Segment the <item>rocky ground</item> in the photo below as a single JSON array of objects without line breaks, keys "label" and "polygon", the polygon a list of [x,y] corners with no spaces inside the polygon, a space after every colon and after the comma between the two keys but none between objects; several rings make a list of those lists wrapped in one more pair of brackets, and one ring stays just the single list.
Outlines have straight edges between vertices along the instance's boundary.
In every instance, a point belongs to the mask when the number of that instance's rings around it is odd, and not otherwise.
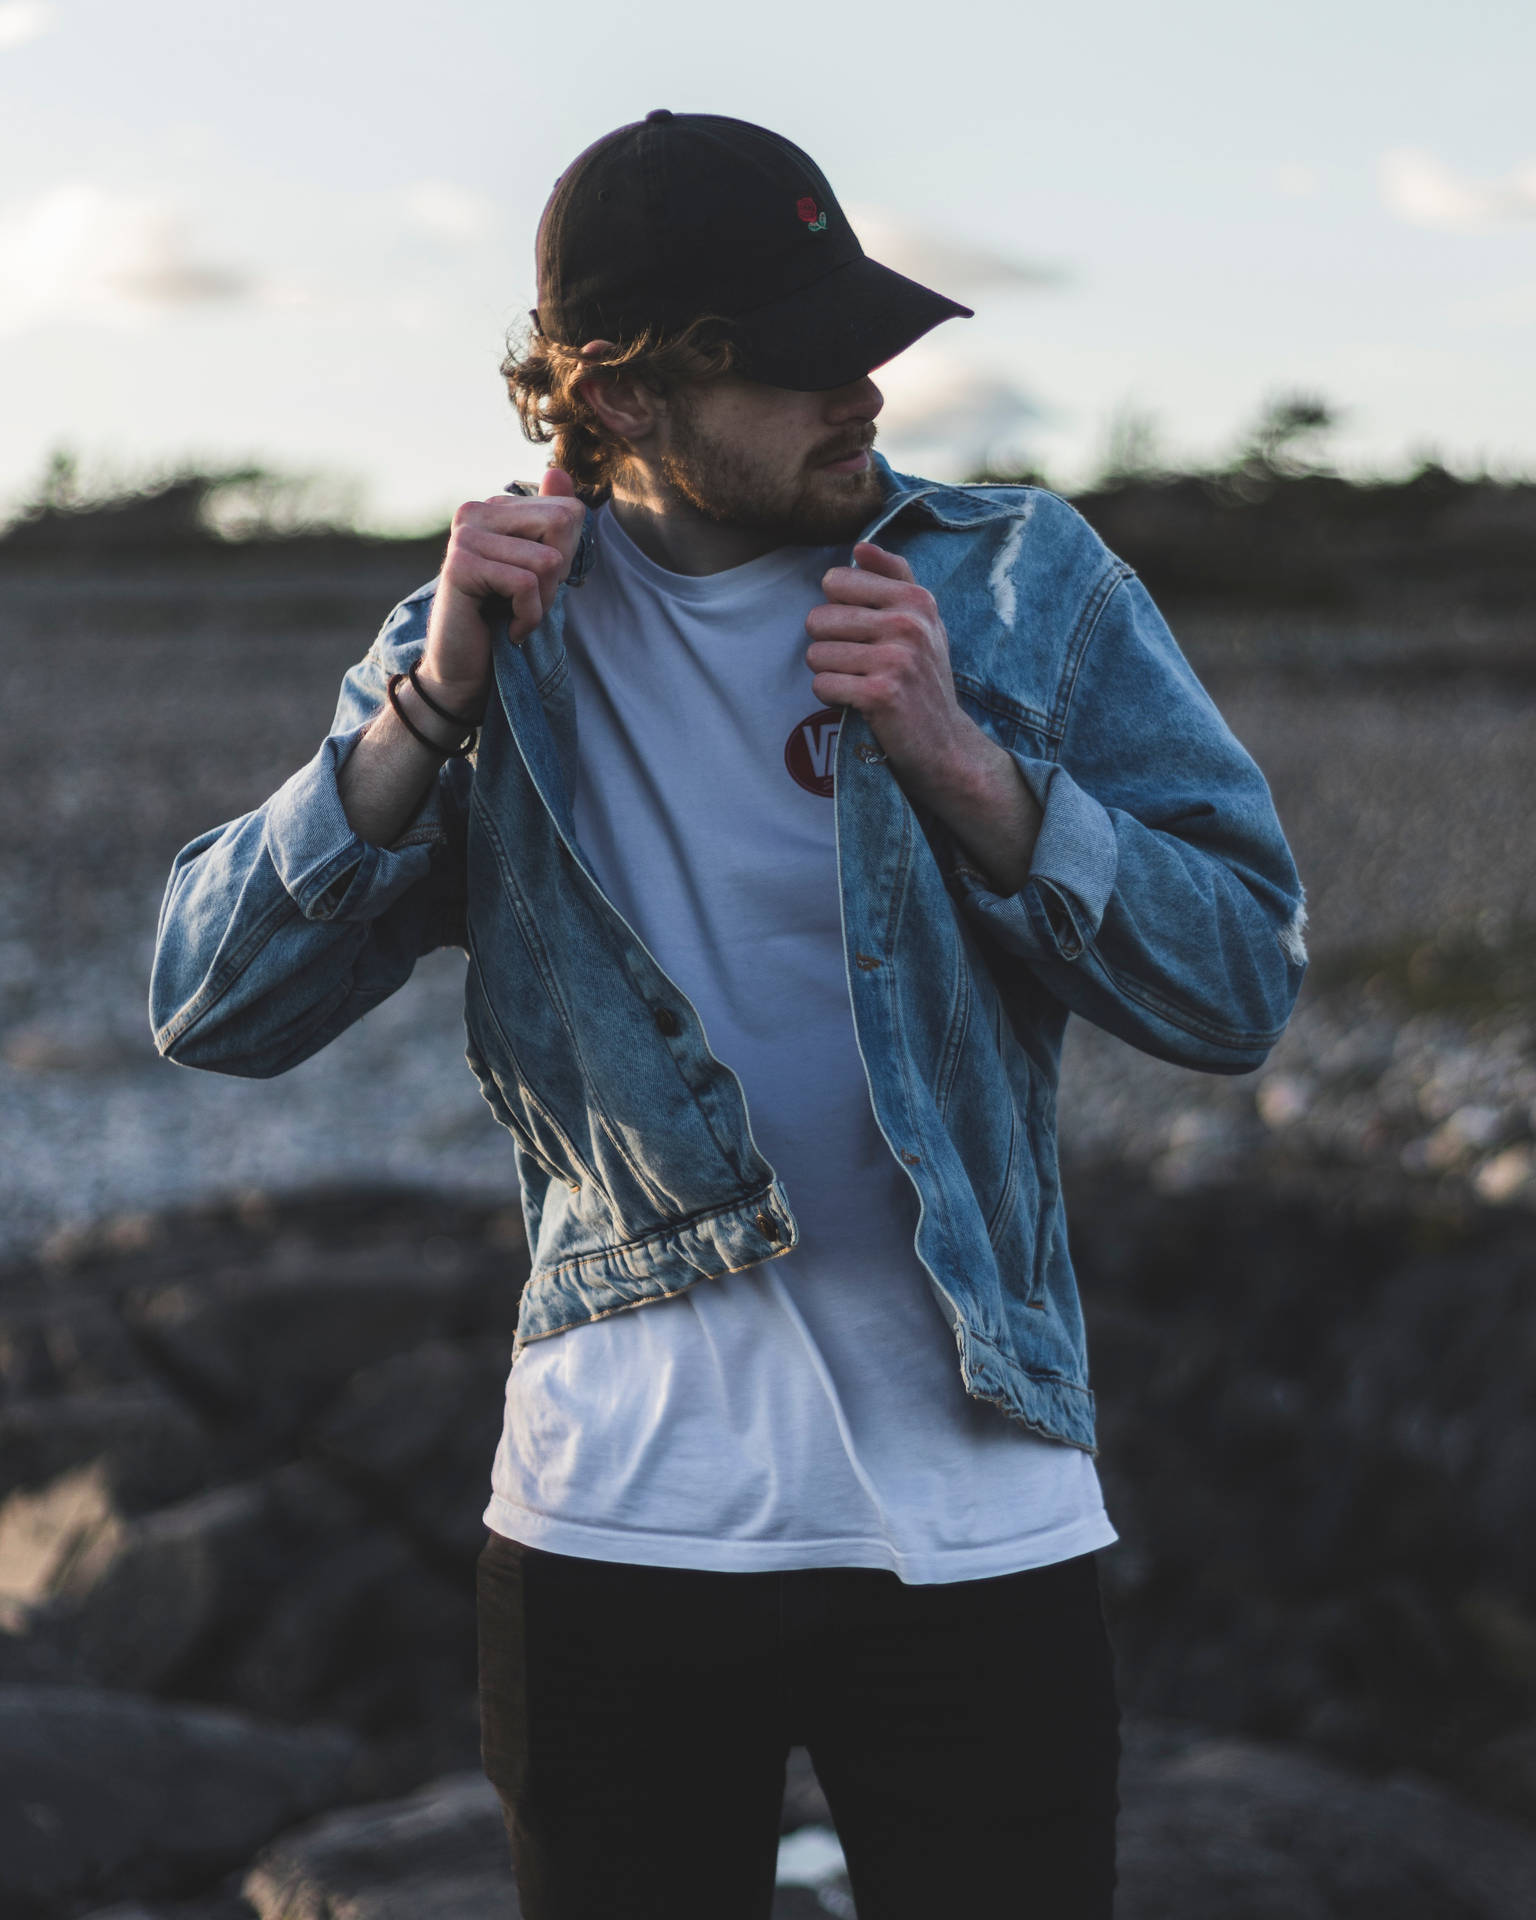
[{"label": "rocky ground", "polygon": [[[37,1920],[110,1908],[117,1920],[443,1920],[515,1910],[494,1801],[475,1770],[473,1563],[524,1254],[513,1215],[392,1190],[129,1221],[94,1245],[9,1271],[0,1326],[0,1912]],[[1523,1212],[1374,1210],[1344,1185],[1213,1186],[1169,1197],[1121,1178],[1077,1183],[1078,1246],[1102,1405],[1106,1494],[1123,1539],[1104,1564],[1128,1716],[1122,1912],[1134,1916],[1526,1916],[1536,1898],[1536,1559],[1525,1525],[1536,1442],[1528,1363],[1536,1344],[1536,1222]],[[850,1911],[826,1809],[802,1754],[786,1795],[779,1914]]]},{"label": "rocky ground", "polygon": [[[507,1154],[460,1061],[458,958],[442,955],[321,1059],[272,1084],[229,1082],[165,1066],[148,1045],[142,1006],[159,889],[176,847],[267,794],[324,732],[338,675],[421,565],[384,554],[317,587],[237,556],[218,571],[0,578],[0,641],[12,666],[0,736],[0,1259],[0,1787],[0,1912],[25,1920],[444,1919],[514,1910],[496,1812],[475,1772],[472,1566],[523,1256]],[[1178,624],[1228,717],[1267,770],[1311,893],[1315,966],[1290,1033],[1257,1076],[1195,1077],[1075,1028],[1063,1096],[1074,1221],[1104,1423],[1103,1477],[1121,1541],[1104,1566],[1128,1709],[1122,1913],[1140,1916],[1516,1916],[1536,1907],[1536,1567],[1524,1531],[1536,1454],[1531,1277],[1536,1267],[1536,689],[1518,674],[1382,671],[1391,647],[1370,624],[1204,614]],[[801,1755],[786,1800],[780,1913],[851,1912],[825,1807]]]}]

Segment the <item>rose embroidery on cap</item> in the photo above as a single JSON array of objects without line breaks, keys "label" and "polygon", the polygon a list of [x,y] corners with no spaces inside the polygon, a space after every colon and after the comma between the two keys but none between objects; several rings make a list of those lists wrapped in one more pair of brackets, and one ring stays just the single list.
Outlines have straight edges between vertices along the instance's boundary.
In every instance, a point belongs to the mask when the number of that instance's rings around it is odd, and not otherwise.
[{"label": "rose embroidery on cap", "polygon": [[810,232],[819,232],[825,230],[827,223],[826,213],[818,209],[816,200],[810,196],[803,196],[797,201],[796,209],[798,216],[807,226]]}]

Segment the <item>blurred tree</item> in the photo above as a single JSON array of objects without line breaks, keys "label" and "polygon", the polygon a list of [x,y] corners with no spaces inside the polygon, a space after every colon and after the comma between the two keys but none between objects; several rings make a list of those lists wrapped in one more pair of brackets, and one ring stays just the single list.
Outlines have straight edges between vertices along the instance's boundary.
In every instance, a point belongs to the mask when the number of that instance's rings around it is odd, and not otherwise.
[{"label": "blurred tree", "polygon": [[22,512],[63,512],[75,510],[81,502],[81,484],[78,456],[71,450],[62,446],[51,452],[32,494],[23,505]]},{"label": "blurred tree", "polygon": [[1159,423],[1155,414],[1126,401],[1111,414],[1093,486],[1097,489],[1162,478],[1171,471],[1164,447]]},{"label": "blurred tree", "polygon": [[190,460],[171,468],[146,468],[134,473],[99,466],[87,477],[72,449],[58,448],[49,455],[38,479],[13,510],[0,537],[11,540],[39,536],[90,520],[100,532],[109,523],[138,539],[277,541],[313,535],[357,533],[361,508],[361,487],[345,476],[275,472],[259,464],[225,465]]},{"label": "blurred tree", "polygon": [[1256,421],[1243,442],[1233,468],[1237,470],[1284,477],[1333,472],[1331,464],[1320,458],[1322,440],[1339,426],[1342,416],[1323,396],[1303,391],[1276,394],[1265,402]]},{"label": "blurred tree", "polygon": [[203,526],[221,538],[231,540],[282,539],[317,533],[356,531],[362,509],[361,486],[355,479],[337,475],[276,473],[258,466],[211,475],[200,507]]}]

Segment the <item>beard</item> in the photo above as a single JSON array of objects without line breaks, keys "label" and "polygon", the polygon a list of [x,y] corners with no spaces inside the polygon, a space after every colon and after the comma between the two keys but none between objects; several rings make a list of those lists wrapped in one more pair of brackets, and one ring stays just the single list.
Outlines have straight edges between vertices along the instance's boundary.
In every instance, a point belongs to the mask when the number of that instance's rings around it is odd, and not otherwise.
[{"label": "beard", "polygon": [[876,436],[873,423],[848,430],[810,455],[797,470],[787,473],[753,457],[751,450],[716,440],[701,430],[683,394],[673,395],[674,443],[660,461],[663,476],[677,494],[699,513],[716,522],[770,536],[780,545],[834,546],[849,543],[876,514],[884,498],[878,473],[872,466],[854,473],[830,473],[824,463],[871,447]]}]

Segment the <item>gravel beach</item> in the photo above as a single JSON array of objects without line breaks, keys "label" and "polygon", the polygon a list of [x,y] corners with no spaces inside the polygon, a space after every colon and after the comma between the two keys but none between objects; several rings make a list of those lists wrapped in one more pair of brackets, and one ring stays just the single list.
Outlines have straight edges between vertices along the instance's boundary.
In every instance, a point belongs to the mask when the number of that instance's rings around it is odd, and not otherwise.
[{"label": "gravel beach", "polygon": [[[223,555],[212,570],[12,577],[0,595],[0,643],[14,664],[0,726],[8,777],[0,791],[0,1257],[91,1230],[93,1223],[218,1195],[403,1178],[466,1198],[513,1201],[511,1157],[462,1064],[459,955],[433,955],[402,992],[317,1058],[275,1082],[239,1082],[162,1063],[149,1042],[144,1001],[158,904],[173,854],[194,835],[257,804],[312,752],[329,724],[337,682],[397,597],[420,581],[421,556],[385,552],[317,583],[259,556]],[[1229,625],[1208,613],[1176,626],[1233,728],[1266,770],[1310,894],[1313,973],[1290,1031],[1262,1073],[1227,1081],[1164,1066],[1076,1022],[1070,1030],[1062,1106],[1065,1154],[1156,1167],[1169,1183],[1212,1177],[1275,1144],[1482,1186],[1490,1199],[1529,1199],[1533,1052],[1530,1016],[1519,1003],[1420,1008],[1368,988],[1374,955],[1403,958],[1447,932],[1501,953],[1536,921],[1536,688],[1482,677],[1424,682],[1341,674],[1338,685],[1233,662]],[[1341,627],[1338,655],[1380,648],[1376,637]]]}]

